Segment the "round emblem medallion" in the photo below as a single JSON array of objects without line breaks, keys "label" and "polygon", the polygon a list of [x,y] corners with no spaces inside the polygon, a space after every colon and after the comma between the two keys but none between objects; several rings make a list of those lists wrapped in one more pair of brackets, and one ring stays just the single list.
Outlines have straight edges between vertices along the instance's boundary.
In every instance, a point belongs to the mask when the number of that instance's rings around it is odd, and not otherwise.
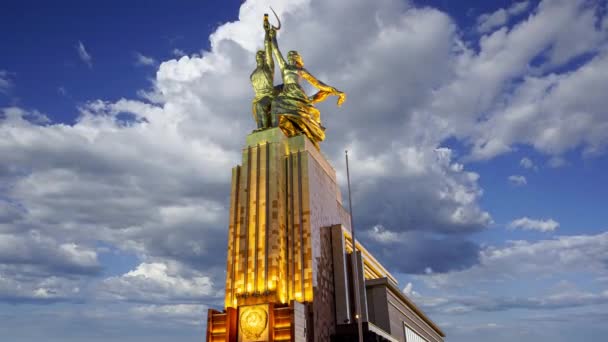
[{"label": "round emblem medallion", "polygon": [[240,325],[241,331],[247,339],[258,339],[262,334],[266,328],[268,319],[268,315],[264,309],[259,307],[252,307],[248,308],[244,308],[242,313],[240,317]]}]

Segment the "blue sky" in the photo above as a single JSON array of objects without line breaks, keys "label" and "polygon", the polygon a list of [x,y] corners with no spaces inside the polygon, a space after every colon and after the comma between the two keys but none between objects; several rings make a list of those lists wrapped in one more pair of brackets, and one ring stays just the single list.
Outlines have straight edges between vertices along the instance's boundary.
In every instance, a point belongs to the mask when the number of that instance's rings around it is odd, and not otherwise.
[{"label": "blue sky", "polygon": [[[95,99],[116,100],[126,96],[135,97],[137,90],[148,87],[155,71],[152,67],[133,68],[138,53],[152,57],[158,62],[175,56],[172,50],[177,49],[187,53],[196,53],[209,48],[208,37],[220,23],[237,19],[240,1],[223,1],[218,3],[203,1],[186,1],[178,6],[171,6],[160,1],[142,7],[143,3],[115,1],[82,3],[78,1],[67,1],[53,4],[43,1],[10,2],[3,6],[3,14],[1,38],[10,48],[10,53],[2,53],[2,65],[9,67],[19,85],[10,98],[3,97],[3,104],[22,103],[26,106],[42,108],[55,119],[69,122],[77,116],[76,105]],[[78,54],[74,53],[79,42],[83,42],[86,50],[93,58],[91,68],[81,61]],[[60,93],[59,88],[65,89],[66,95]]]},{"label": "blue sky", "polygon": [[347,102],[338,110],[331,102],[319,105],[328,137],[321,147],[344,183],[343,149],[351,151],[354,202],[361,239],[396,275],[403,290],[447,332],[449,341],[605,340],[608,311],[608,155],[608,99],[608,21],[606,1],[561,0],[543,1],[297,1],[228,1],[138,2],[22,1],[3,5],[0,18],[0,156],[0,334],[14,341],[178,340],[193,341],[203,339],[206,308],[222,306],[230,168],[240,162],[240,148],[255,125],[249,114],[252,91],[248,82],[256,50],[262,46],[261,15],[272,5],[284,21],[278,40],[283,50],[299,49],[310,72],[349,94]]}]

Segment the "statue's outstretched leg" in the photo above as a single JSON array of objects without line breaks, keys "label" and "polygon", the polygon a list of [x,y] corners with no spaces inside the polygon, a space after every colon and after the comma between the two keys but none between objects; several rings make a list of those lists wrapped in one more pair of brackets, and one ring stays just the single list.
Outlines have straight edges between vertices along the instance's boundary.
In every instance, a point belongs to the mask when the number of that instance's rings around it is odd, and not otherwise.
[{"label": "statue's outstretched leg", "polygon": [[271,127],[270,114],[271,105],[271,101],[272,101],[270,97],[265,97],[257,101],[254,105],[254,117],[256,121],[257,125],[257,130],[261,130],[266,129]]},{"label": "statue's outstretched leg", "polygon": [[270,128],[274,127],[272,124],[271,114],[270,107],[268,107],[268,111],[265,113],[264,120],[264,127],[266,128]]},{"label": "statue's outstretched leg", "polygon": [[262,101],[259,101],[254,104],[254,116],[257,126],[257,127],[256,131],[261,130],[265,128],[264,121],[265,113],[265,109],[263,104]]},{"label": "statue's outstretched leg", "polygon": [[270,115],[271,123],[271,127],[279,127],[279,115],[275,113],[271,113]]},{"label": "statue's outstretched leg", "polygon": [[261,104],[263,108],[260,119],[262,123],[264,129],[270,128],[271,126],[270,115],[272,98],[268,96],[262,99]]}]

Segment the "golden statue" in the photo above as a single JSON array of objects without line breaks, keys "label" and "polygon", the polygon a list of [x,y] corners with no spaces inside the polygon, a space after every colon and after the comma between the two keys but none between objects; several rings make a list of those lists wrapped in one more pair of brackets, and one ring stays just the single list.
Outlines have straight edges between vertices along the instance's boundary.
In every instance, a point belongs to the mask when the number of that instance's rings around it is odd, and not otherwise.
[{"label": "golden statue", "polygon": [[[269,36],[269,32],[271,28],[268,19],[268,15],[264,14],[264,21],[265,36],[264,43],[265,50],[257,51],[256,56],[257,67],[251,74],[250,79],[255,92],[255,96],[252,102],[252,111],[254,119],[257,124],[257,130],[262,130],[270,127],[270,114],[271,104],[276,92],[273,85],[274,73],[274,63],[271,50],[271,41]],[[279,27],[271,27],[275,31],[281,28],[279,21]]]},{"label": "golden statue", "polygon": [[[276,33],[280,26],[276,27],[269,25],[267,14],[264,18],[265,40],[265,48],[270,41],[272,53],[276,59],[281,71],[283,82],[282,86],[275,87],[275,94],[272,98],[270,111],[271,127],[279,127],[289,137],[301,134],[306,135],[315,146],[319,149],[319,142],[325,139],[325,128],[321,125],[320,112],[313,104],[324,100],[331,95],[338,96],[337,105],[341,106],[346,98],[346,94],[318,80],[304,68],[304,64],[300,55],[295,51],[289,51],[286,62],[278,47]],[[299,83],[301,79],[305,79],[319,90],[315,95],[308,97]],[[254,76],[252,73],[252,82],[256,91],[256,97],[253,104],[262,103],[266,97],[258,99],[256,86],[254,80]],[[266,64],[275,65],[268,56],[268,47],[266,53]],[[265,90],[265,94],[271,94],[270,90]]]}]

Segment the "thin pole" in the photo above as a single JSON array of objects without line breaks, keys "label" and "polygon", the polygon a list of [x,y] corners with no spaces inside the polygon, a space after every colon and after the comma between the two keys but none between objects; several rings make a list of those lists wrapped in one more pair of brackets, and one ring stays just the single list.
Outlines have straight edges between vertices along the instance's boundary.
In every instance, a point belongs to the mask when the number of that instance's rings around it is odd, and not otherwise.
[{"label": "thin pole", "polygon": [[349,166],[348,152],[346,149],[345,153],[346,165],[347,177],[348,191],[349,205],[349,209],[351,228],[351,233],[353,252],[351,258],[353,274],[353,283],[355,303],[355,309],[358,334],[358,341],[363,342],[363,337],[361,317],[361,306],[359,288],[358,266],[356,248],[356,243],[355,228],[353,218],[352,210],[351,187],[350,183]]}]

